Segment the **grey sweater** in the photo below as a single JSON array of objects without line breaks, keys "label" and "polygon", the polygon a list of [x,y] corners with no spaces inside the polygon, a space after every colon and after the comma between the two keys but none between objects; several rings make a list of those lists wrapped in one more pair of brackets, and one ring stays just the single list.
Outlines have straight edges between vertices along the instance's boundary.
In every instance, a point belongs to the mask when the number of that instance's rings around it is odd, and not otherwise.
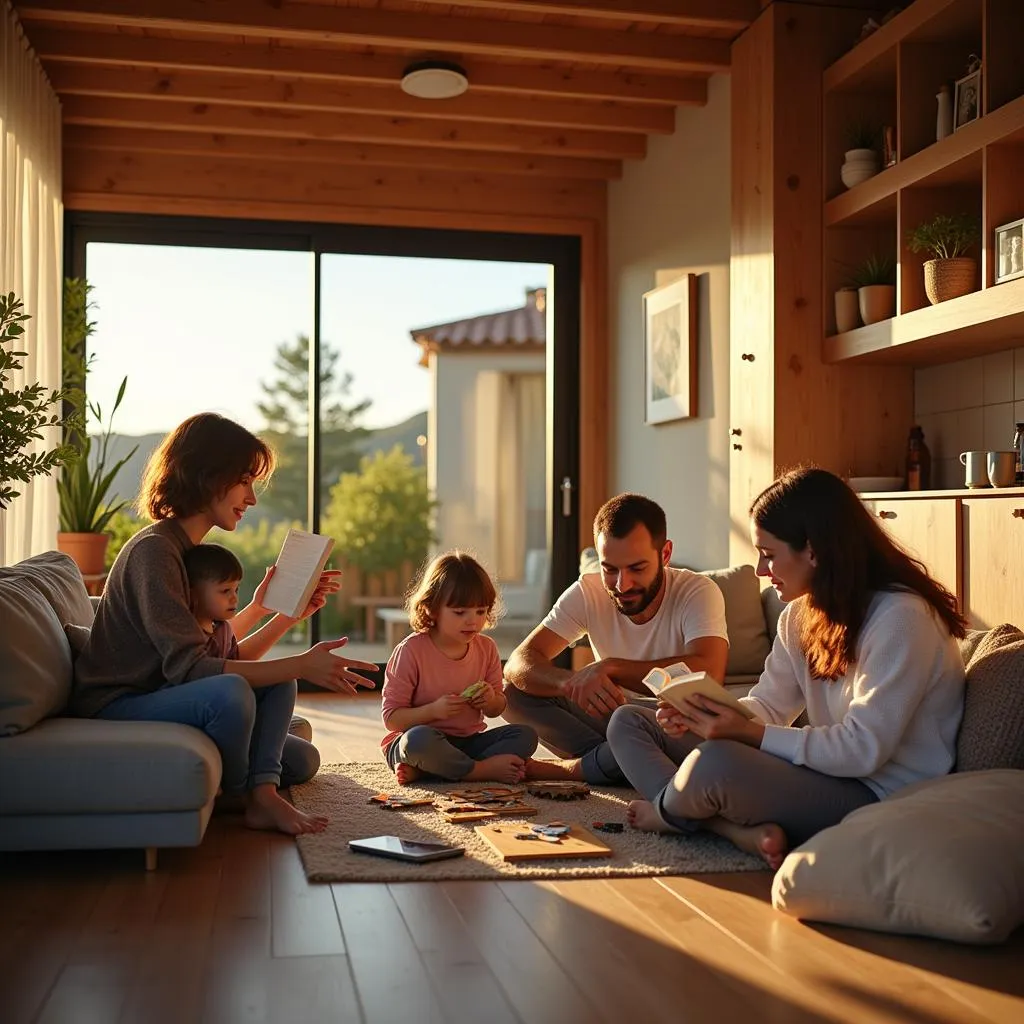
[{"label": "grey sweater", "polygon": [[206,637],[189,608],[189,589],[182,555],[193,543],[174,519],[161,521],[139,531],[121,550],[108,576],[88,642],[75,662],[75,678],[69,705],[70,714],[91,718],[117,697],[127,694],[147,694],[164,687],[223,673],[225,659],[209,656]]}]

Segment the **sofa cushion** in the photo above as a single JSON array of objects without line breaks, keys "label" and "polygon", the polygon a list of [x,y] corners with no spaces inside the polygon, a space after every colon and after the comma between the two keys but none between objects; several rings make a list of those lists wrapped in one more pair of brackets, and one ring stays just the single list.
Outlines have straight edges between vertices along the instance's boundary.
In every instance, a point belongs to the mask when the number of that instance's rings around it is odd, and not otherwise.
[{"label": "sofa cushion", "polygon": [[71,651],[57,615],[41,592],[26,580],[0,569],[0,737],[9,737],[31,728],[44,718],[61,712],[69,700],[72,678]]},{"label": "sofa cushion", "polygon": [[760,587],[753,566],[741,565],[724,569],[707,571],[702,574],[713,580],[721,590],[725,601],[726,618],[730,645],[726,672],[728,676],[761,673],[770,650]]},{"label": "sofa cushion", "polygon": [[0,741],[0,777],[6,781],[0,788],[0,815],[92,814],[184,811],[202,808],[213,797],[221,779],[221,760],[216,746],[204,733],[191,727],[172,723],[92,719],[52,718],[22,734]]},{"label": "sofa cushion", "polygon": [[59,551],[50,551],[26,559],[10,567],[0,569],[0,578],[15,578],[25,580],[41,593],[53,609],[61,624],[91,625],[94,617],[94,608],[86,589],[79,569],[71,557]]},{"label": "sofa cushion", "polygon": [[979,944],[1001,942],[1024,920],[1024,860],[1019,851],[1024,830],[1024,771],[997,770],[951,775],[906,787],[890,798],[854,811],[839,824],[819,833],[787,856],[773,881],[773,906],[798,918],[897,933],[915,934]]},{"label": "sofa cushion", "polygon": [[1005,623],[990,630],[978,642],[967,665],[963,721],[957,739],[956,772],[966,772],[1001,768],[1024,769],[1024,633],[1014,626]]}]

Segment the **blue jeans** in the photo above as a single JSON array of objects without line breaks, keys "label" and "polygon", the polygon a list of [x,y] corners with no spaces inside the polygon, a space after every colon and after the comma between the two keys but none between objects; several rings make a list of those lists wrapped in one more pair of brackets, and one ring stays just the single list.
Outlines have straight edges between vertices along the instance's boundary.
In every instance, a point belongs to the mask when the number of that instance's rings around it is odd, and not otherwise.
[{"label": "blue jeans", "polygon": [[[297,689],[295,681],[253,689],[241,675],[222,674],[162,688],[150,694],[128,694],[117,698],[101,710],[97,716],[105,719],[172,722],[195,727],[210,737],[220,751],[222,762],[222,787],[225,793],[239,793],[263,784],[282,785],[282,754],[291,720]],[[306,753],[301,751],[295,767],[301,772],[308,768]],[[312,746],[292,737],[307,748]]]},{"label": "blue jeans", "polygon": [[532,728],[520,725],[506,725],[493,728],[468,736],[453,736],[431,726],[414,726],[394,740],[384,754],[388,764],[394,771],[399,763],[406,763],[432,776],[447,780],[460,780],[470,773],[477,762],[496,755],[516,755],[525,760],[532,756],[538,743],[537,734]]}]

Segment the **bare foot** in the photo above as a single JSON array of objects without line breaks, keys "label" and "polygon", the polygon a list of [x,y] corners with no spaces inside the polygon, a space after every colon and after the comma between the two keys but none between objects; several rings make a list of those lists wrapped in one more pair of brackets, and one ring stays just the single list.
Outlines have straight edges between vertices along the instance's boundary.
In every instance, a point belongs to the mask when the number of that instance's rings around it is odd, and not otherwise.
[{"label": "bare foot", "polygon": [[400,785],[408,785],[417,780],[423,775],[421,770],[411,765],[404,763],[399,763],[396,768],[396,774],[397,780]]},{"label": "bare foot", "polygon": [[325,816],[308,814],[299,810],[278,794],[275,786],[257,786],[250,794],[244,820],[247,827],[254,829],[279,831],[289,835],[322,832],[328,824],[328,820]]},{"label": "bare foot", "polygon": [[761,857],[773,871],[778,870],[789,851],[787,837],[779,825],[772,823],[767,823],[751,826],[744,826],[716,818],[704,824],[708,829],[722,836],[744,851]]},{"label": "bare foot", "polygon": [[627,807],[627,820],[631,827],[643,831],[666,833],[674,833],[678,831],[663,822],[652,803],[644,800],[636,800],[629,803]]},{"label": "bare foot", "polygon": [[534,780],[579,781],[584,781],[580,759],[537,759],[531,758],[526,761],[525,772],[525,778]]},{"label": "bare foot", "polygon": [[464,777],[464,781],[495,781],[505,783],[519,783],[524,777],[526,763],[523,758],[513,755],[496,755],[476,762],[470,773]]}]

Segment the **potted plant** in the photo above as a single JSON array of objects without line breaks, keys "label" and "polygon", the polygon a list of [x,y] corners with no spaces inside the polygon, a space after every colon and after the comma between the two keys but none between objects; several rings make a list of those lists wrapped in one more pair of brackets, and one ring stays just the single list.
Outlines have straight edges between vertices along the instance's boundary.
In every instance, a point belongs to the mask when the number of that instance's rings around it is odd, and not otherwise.
[{"label": "potted plant", "polygon": [[933,256],[923,264],[926,296],[933,305],[975,291],[977,279],[977,259],[963,255],[977,242],[979,234],[977,221],[968,214],[939,214],[908,232],[906,245],[913,253],[926,252]]},{"label": "potted plant", "polygon": [[101,575],[105,568],[105,555],[109,537],[105,531],[111,519],[129,504],[118,500],[111,490],[116,473],[134,456],[137,447],[109,466],[112,419],[123,399],[128,378],[123,378],[105,428],[101,405],[86,399],[83,387],[90,363],[85,350],[86,341],[96,327],[88,318],[90,285],[79,279],[66,279],[64,289],[63,332],[63,370],[65,384],[77,387],[84,410],[100,425],[100,432],[95,439],[88,436],[85,416],[78,429],[68,433],[69,441],[81,456],[72,466],[65,469],[58,483],[60,529],[57,546],[73,558],[84,576]]},{"label": "potted plant", "polygon": [[28,483],[33,477],[50,474],[56,468],[73,462],[79,454],[71,445],[62,444],[41,453],[28,451],[32,443],[43,438],[45,429],[73,426],[77,423],[76,417],[62,414],[62,406],[71,396],[64,390],[47,390],[41,383],[35,383],[23,388],[10,387],[12,374],[23,370],[23,360],[28,354],[13,347],[25,332],[24,324],[31,316],[22,312],[24,304],[12,293],[0,294],[0,511],[4,511],[21,493],[14,487],[18,483]]},{"label": "potted plant", "polygon": [[863,123],[857,123],[850,128],[847,139],[848,148],[845,153],[845,160],[840,170],[840,176],[843,183],[847,188],[851,188],[878,173],[880,161],[877,149],[880,133]]},{"label": "potted plant", "polygon": [[896,274],[896,261],[893,257],[871,254],[855,271],[852,277],[852,283],[857,288],[858,308],[861,319],[865,325],[872,324],[895,316],[896,300],[895,294]]}]

